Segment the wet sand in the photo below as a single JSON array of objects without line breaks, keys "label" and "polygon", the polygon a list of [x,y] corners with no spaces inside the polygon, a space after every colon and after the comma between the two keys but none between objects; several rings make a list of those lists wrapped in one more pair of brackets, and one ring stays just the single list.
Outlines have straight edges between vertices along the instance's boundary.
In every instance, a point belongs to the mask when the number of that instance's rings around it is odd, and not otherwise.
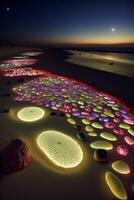
[{"label": "wet sand", "polygon": [[132,78],[134,78],[134,54],[122,53],[118,53],[100,52],[91,52],[85,51],[87,52],[81,51],[69,50],[68,52],[71,54],[67,60],[66,61],[74,64],[99,70],[121,75],[126,76]]}]

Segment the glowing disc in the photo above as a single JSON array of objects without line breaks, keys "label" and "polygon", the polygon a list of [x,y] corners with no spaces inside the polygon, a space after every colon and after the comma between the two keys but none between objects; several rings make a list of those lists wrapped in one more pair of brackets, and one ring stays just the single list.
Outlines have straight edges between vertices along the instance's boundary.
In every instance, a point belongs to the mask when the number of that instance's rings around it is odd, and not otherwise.
[{"label": "glowing disc", "polygon": [[60,167],[65,168],[73,168],[80,164],[83,158],[83,153],[81,148],[79,144],[73,139],[71,137],[64,134],[60,132],[52,130],[48,130],[46,131],[41,133],[37,138],[37,143],[39,147],[42,151],[52,162]]},{"label": "glowing disc", "polygon": [[31,122],[36,121],[44,117],[45,111],[42,109],[38,107],[28,107],[21,109],[18,113],[17,115],[20,120],[27,122]]}]

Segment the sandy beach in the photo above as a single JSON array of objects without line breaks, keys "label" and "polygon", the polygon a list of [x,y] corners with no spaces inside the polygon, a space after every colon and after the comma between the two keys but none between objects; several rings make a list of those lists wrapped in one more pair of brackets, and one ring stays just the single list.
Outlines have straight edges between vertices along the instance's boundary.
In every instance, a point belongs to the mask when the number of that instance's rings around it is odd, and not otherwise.
[{"label": "sandy beach", "polygon": [[[19,138],[25,142],[31,149],[33,160],[30,166],[21,171],[6,175],[0,174],[0,200],[22,200],[26,199],[33,200],[43,200],[41,199],[51,200],[60,199],[58,200],[88,199],[113,200],[113,194],[106,190],[107,186],[104,177],[105,172],[111,169],[111,164],[113,160],[119,159],[119,156],[110,153],[111,161],[105,164],[97,164],[93,157],[93,153],[91,149],[89,149],[89,144],[95,140],[92,136],[85,144],[76,137],[76,130],[72,125],[68,124],[65,116],[61,117],[61,112],[56,110],[57,116],[51,116],[52,109],[45,108],[46,114],[44,118],[34,123],[30,124],[19,121],[16,115],[21,108],[29,106],[34,104],[27,102],[19,102],[15,101],[10,97],[2,97],[2,95],[8,93],[12,95],[12,89],[20,84],[21,77],[0,77],[0,106],[4,109],[10,109],[10,113],[0,113],[0,126],[1,130],[0,139],[0,151],[14,138]],[[102,91],[116,96],[120,98],[133,108],[134,104],[134,69],[134,60],[132,56],[109,53],[87,53],[75,51],[71,51],[67,52],[60,49],[49,49],[47,50],[42,50],[44,54],[37,57],[37,62],[32,67],[37,69],[46,70],[53,73],[75,79],[92,86]],[[84,162],[76,169],[71,169],[68,171],[57,167],[45,158],[37,146],[36,139],[41,132],[48,129],[58,130],[65,133],[75,139],[83,149],[84,155]],[[9,51],[0,49],[0,56],[1,62],[6,58],[10,58],[14,55],[18,55],[22,52],[37,50],[39,50],[35,48],[9,50]],[[130,191],[129,184],[133,179],[133,175],[128,182],[124,182],[126,189],[130,194],[130,200],[132,192]],[[132,156],[134,152],[131,147],[130,156],[125,159],[132,165],[133,163]],[[35,78],[33,75],[29,77],[25,76],[23,81],[26,82]],[[81,119],[77,119],[74,117],[78,124],[81,123]],[[118,142],[122,143],[122,139],[118,137]],[[112,61],[115,65],[109,65]],[[118,176],[122,179],[122,175]],[[7,82],[11,82],[8,85]],[[41,105],[40,107],[44,109]]]},{"label": "sandy beach", "polygon": [[99,52],[91,52],[85,51],[87,52],[81,51],[69,50],[68,52],[71,54],[67,60],[66,60],[67,62],[91,68],[108,72],[125,76],[132,78],[134,78],[134,58],[133,54],[125,53]]}]

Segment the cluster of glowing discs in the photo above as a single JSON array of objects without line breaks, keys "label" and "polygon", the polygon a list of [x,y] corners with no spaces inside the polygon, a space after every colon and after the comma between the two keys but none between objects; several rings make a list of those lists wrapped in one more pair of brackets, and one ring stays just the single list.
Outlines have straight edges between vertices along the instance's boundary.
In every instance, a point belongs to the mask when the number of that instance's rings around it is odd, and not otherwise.
[{"label": "cluster of glowing discs", "polygon": [[45,113],[46,112],[42,109],[38,107],[26,107],[24,108],[23,108],[19,111],[17,115],[19,119],[25,122],[33,122],[38,120],[44,117]]},{"label": "cluster of glowing discs", "polygon": [[56,131],[52,130],[48,130],[43,132],[37,137],[37,143],[39,147],[42,151],[52,162],[60,167],[65,168],[73,168],[79,165],[81,162],[83,158],[83,153],[81,148],[79,144],[73,139],[69,136],[66,135],[61,132]]},{"label": "cluster of glowing discs", "polygon": [[13,68],[9,70],[7,70],[4,74],[4,75],[9,77],[24,76],[33,76],[44,75],[44,71],[40,70],[32,69],[31,67],[25,68],[27,67],[23,68]]},{"label": "cluster of glowing discs", "polygon": [[[108,140],[115,141],[117,140],[117,136],[128,135],[133,135],[133,130],[134,128],[133,123],[133,119],[132,115],[119,104],[117,100],[101,92],[99,92],[92,88],[77,81],[63,77],[57,76],[52,74],[48,74],[44,72],[45,75],[43,77],[37,78],[19,86],[13,89],[15,95],[14,98],[17,101],[21,101],[34,103],[54,110],[58,110],[75,117],[83,119],[82,123],[86,125],[85,130],[89,132],[95,132],[95,130],[103,130],[101,131],[106,133],[101,133],[101,137]],[[68,122],[75,126],[75,120],[68,116]],[[125,141],[131,140],[125,137]],[[126,143],[132,144],[132,139],[131,142]]]},{"label": "cluster of glowing discs", "polygon": [[[117,145],[116,149],[118,154],[121,156],[125,157],[129,154],[128,150],[130,145],[131,147],[134,143],[134,139],[130,135],[129,137],[129,132],[126,130],[132,130],[131,128],[126,125],[123,124],[123,122],[121,123],[121,119],[114,118],[114,122],[116,123],[120,123],[119,125],[121,124],[121,128],[119,133],[122,133],[117,135],[116,131],[112,131],[111,127],[109,128],[109,132],[105,132],[106,128],[107,127],[102,128],[100,122],[96,122],[92,123],[92,121],[85,118],[84,117],[81,121],[84,130],[85,129],[86,130],[89,137],[96,137],[98,136],[106,140],[97,140],[93,142],[90,143],[90,147],[93,149],[98,150],[102,150],[109,151],[113,149],[113,143],[117,141],[119,136],[122,136],[122,138],[126,143],[128,145]],[[107,184],[113,195],[120,199],[127,199],[127,193],[123,184],[121,180],[114,174],[110,172],[106,172],[105,179]],[[125,175],[130,174],[131,171],[129,166],[125,161],[121,160],[117,160],[112,163],[112,169],[120,174]],[[66,114],[67,118],[67,120],[71,125],[75,127],[77,123],[78,123],[76,119],[72,118],[69,114]],[[132,125],[132,120],[127,120],[129,121],[124,120],[125,122],[129,122],[129,125]],[[77,137],[77,138],[81,140],[81,138]],[[126,136],[123,135],[127,134],[126,135]],[[80,125],[80,120],[79,123]]]},{"label": "cluster of glowing discs", "polygon": [[30,52],[28,53],[24,53],[20,56],[13,57],[12,59],[6,60],[1,63],[0,64],[0,71],[3,76],[13,77],[20,76],[34,76],[43,75],[45,74],[43,70],[39,70],[31,68],[32,67],[28,67],[26,66],[32,65],[36,63],[37,59],[29,58],[25,56],[37,56],[43,53],[39,52]]},{"label": "cluster of glowing discs", "polygon": [[[78,123],[76,119],[79,119],[84,132],[78,132],[77,135],[80,140],[82,136],[95,138],[95,140],[91,142],[89,146],[93,149],[100,149],[109,151],[115,149],[118,155],[124,158],[129,155],[129,149],[134,143],[134,119],[132,115],[117,99],[102,92],[100,92],[78,81],[64,77],[58,76],[44,71],[32,69],[31,67],[25,67],[28,65],[33,65],[38,60],[27,57],[37,56],[42,54],[42,52],[28,52],[23,54],[19,57],[15,57],[0,64],[0,69],[4,74],[6,76],[19,76],[44,75],[13,88],[14,96],[14,100],[21,102],[29,102],[41,106],[66,113],[67,121],[70,125],[76,127]],[[73,168],[78,166],[83,161],[83,152],[79,144],[71,137],[64,134],[64,133],[53,130],[48,130],[41,133],[37,138],[37,145],[45,156],[56,165],[63,168]],[[105,175],[105,179],[108,186],[112,193],[119,199],[127,199],[127,194],[123,184],[117,176],[108,170]],[[19,119],[25,122],[33,122],[43,118],[46,112],[40,107],[27,107],[20,110],[17,115]],[[117,174],[117,172],[123,175],[129,174],[131,170],[127,162],[121,160],[117,160],[112,163],[112,168]],[[123,143],[117,144],[117,141],[122,137]]]},{"label": "cluster of glowing discs", "polygon": [[7,60],[6,60],[1,63],[0,65],[0,69],[4,69],[3,70],[6,68],[9,68],[22,67],[35,64],[37,60],[36,59],[28,58],[13,59],[15,58]]}]

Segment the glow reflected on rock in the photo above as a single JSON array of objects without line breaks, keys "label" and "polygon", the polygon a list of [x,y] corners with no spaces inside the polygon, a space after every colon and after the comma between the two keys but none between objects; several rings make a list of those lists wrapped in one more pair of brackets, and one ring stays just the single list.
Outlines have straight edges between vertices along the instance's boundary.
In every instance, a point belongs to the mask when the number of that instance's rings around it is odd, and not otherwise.
[{"label": "glow reflected on rock", "polygon": [[130,173],[130,169],[128,165],[128,164],[121,160],[117,160],[119,161],[115,161],[112,165],[112,168],[116,171],[122,174],[129,174]]},{"label": "glow reflected on rock", "polygon": [[121,181],[117,176],[112,173],[108,171],[109,172],[106,172],[105,176],[106,182],[109,187],[111,191],[116,197],[120,199],[125,200],[127,199],[127,194],[125,189]]},{"label": "glow reflected on rock", "polygon": [[119,108],[116,106],[112,106],[112,109],[116,111],[119,111]]},{"label": "glow reflected on rock", "polygon": [[116,141],[117,139],[117,137],[111,133],[107,132],[102,132],[100,135],[101,137],[110,141]]},{"label": "glow reflected on rock", "polygon": [[64,114],[66,115],[66,117],[70,118],[71,116],[71,114],[69,113]]},{"label": "glow reflected on rock", "polygon": [[103,129],[103,127],[100,123],[94,122],[92,124],[93,127],[99,129]]},{"label": "glow reflected on rock", "polygon": [[100,141],[96,141],[90,144],[91,147],[95,149],[100,149],[109,150],[113,149],[113,145],[112,144],[108,142],[103,140],[98,140]]},{"label": "glow reflected on rock", "polygon": [[134,135],[134,129],[129,129],[128,131],[133,137]]},{"label": "glow reflected on rock", "polygon": [[98,108],[96,107],[92,110],[95,112],[101,113],[101,110]]},{"label": "glow reflected on rock", "polygon": [[46,112],[42,109],[38,107],[25,107],[27,108],[22,108],[18,113],[17,115],[20,120],[27,122],[33,122],[38,120],[44,117],[45,113]]},{"label": "glow reflected on rock", "polygon": [[96,137],[97,135],[97,133],[93,132],[88,132],[88,135],[92,137]]},{"label": "glow reflected on rock", "polygon": [[127,156],[128,154],[128,148],[124,145],[118,145],[116,149],[118,154],[123,156]]},{"label": "glow reflected on rock", "polygon": [[39,147],[43,152],[52,162],[60,167],[67,168],[73,168],[79,165],[81,162],[83,158],[83,153],[81,148],[79,144],[73,139],[69,136],[66,135],[61,132],[56,131],[52,130],[48,130],[43,132],[37,137],[37,143]]},{"label": "glow reflected on rock", "polygon": [[125,129],[130,129],[130,125],[129,125],[125,123],[121,123],[119,126],[120,128]]},{"label": "glow reflected on rock", "polygon": [[87,132],[93,132],[95,130],[90,126],[86,126],[85,129]]},{"label": "glow reflected on rock", "polygon": [[89,125],[91,122],[87,119],[82,119],[82,123],[86,125]]},{"label": "glow reflected on rock", "polygon": [[134,139],[133,138],[129,136],[125,136],[124,139],[126,143],[130,145],[134,145]]},{"label": "glow reflected on rock", "polygon": [[72,118],[68,118],[67,120],[70,124],[75,125],[76,123],[74,119]]},{"label": "glow reflected on rock", "polygon": [[134,120],[132,119],[124,119],[124,122],[131,125],[134,125]]},{"label": "glow reflected on rock", "polygon": [[106,111],[103,113],[110,117],[114,117],[114,114],[110,112]]}]

